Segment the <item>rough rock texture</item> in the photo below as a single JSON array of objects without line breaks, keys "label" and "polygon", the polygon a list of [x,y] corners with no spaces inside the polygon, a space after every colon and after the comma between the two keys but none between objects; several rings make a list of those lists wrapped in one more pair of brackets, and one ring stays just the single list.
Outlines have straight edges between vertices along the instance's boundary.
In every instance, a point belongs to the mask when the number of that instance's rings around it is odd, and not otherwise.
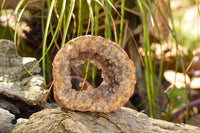
[{"label": "rough rock texture", "polygon": [[16,103],[13,103],[9,101],[4,97],[0,95],[0,108],[2,108],[9,111],[10,113],[15,114],[15,115],[20,113],[20,110],[18,106],[16,106]]},{"label": "rough rock texture", "polygon": [[4,109],[0,108],[0,132],[5,132],[9,130],[11,128],[12,128],[13,125],[12,125],[11,121],[16,118],[15,117],[15,116],[8,111]]},{"label": "rough rock texture", "polygon": [[164,121],[150,118],[144,114],[128,108],[122,107],[120,110],[106,114],[105,113],[85,112],[86,113],[69,111],[64,111],[58,108],[56,109],[45,109],[32,115],[29,119],[29,121],[20,125],[16,127],[10,132],[14,133],[23,132],[23,133],[48,132],[64,132],[87,133],[94,132],[117,133],[121,132],[130,133],[152,133],[156,132],[163,133],[192,133],[196,133],[200,132],[200,128],[194,126],[177,124]]},{"label": "rough rock texture", "polygon": [[18,120],[17,118],[17,121],[15,125],[16,126],[22,124],[29,121],[28,120],[28,119],[23,118],[19,118]]},{"label": "rough rock texture", "polygon": [[188,123],[192,125],[200,127],[200,114],[197,114],[193,116],[189,119]]},{"label": "rough rock texture", "polygon": [[[136,80],[135,74],[136,70],[133,63],[129,58],[125,51],[116,43],[104,38],[99,36],[95,36],[85,35],[71,40],[58,52],[54,60],[53,65],[54,89],[54,96],[57,103],[66,108],[72,110],[82,111],[103,112],[107,113],[118,109],[126,103],[132,95],[134,91]],[[88,60],[95,65],[97,68],[102,70],[102,76],[103,80],[101,84],[96,88],[89,91],[85,90],[81,91],[77,91],[74,89],[72,89],[70,67],[77,67],[84,63]]]},{"label": "rough rock texture", "polygon": [[[20,99],[31,105],[35,105],[42,101],[45,95],[45,93],[43,85],[43,79],[40,75],[36,75],[30,76],[27,72],[27,70],[31,70],[33,67],[37,62],[38,61],[34,58],[26,57],[21,57],[16,55],[15,46],[14,48],[14,43],[8,40],[0,40],[0,93],[9,97],[16,98]],[[37,66],[32,72],[32,74],[36,74],[40,72],[41,69]]]}]

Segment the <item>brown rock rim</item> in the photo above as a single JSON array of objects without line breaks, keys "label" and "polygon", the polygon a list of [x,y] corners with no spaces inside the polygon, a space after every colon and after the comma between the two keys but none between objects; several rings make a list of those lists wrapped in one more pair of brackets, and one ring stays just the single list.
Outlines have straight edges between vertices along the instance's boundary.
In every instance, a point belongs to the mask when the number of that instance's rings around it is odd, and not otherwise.
[{"label": "brown rock rim", "polygon": [[[135,72],[136,70],[133,63],[129,58],[125,51],[116,43],[99,36],[84,35],[86,36],[81,36],[71,40],[72,41],[67,42],[65,46],[60,50],[58,52],[54,60],[53,65],[54,89],[54,97],[57,103],[63,107],[72,110],[81,111],[102,112],[106,113],[117,110],[127,102],[132,95],[134,91],[136,81],[135,76]],[[103,80],[101,84],[96,88],[89,92],[88,90],[78,91],[72,89],[71,78],[70,74],[71,74],[70,70],[71,66],[76,67],[86,62],[87,60],[94,64],[98,68],[102,70],[102,76]]]}]

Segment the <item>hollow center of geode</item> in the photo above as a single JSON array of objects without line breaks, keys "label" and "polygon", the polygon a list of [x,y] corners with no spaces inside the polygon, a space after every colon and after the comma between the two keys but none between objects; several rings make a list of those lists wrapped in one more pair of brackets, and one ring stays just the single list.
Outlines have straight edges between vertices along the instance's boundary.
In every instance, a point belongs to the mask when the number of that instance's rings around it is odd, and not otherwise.
[{"label": "hollow center of geode", "polygon": [[82,69],[83,69],[85,73],[87,66],[87,60],[85,63],[80,65],[76,67],[71,64],[71,79],[72,89],[74,89],[78,91],[83,90],[87,90],[88,87],[91,87],[88,89],[93,89],[92,82],[92,73],[93,65],[94,65],[96,69],[95,70],[95,87],[94,89],[99,86],[102,82],[103,80],[101,76],[102,74],[101,69],[98,69],[94,64],[90,63],[89,68],[88,74],[86,80],[85,84],[83,86],[84,79],[84,75]]},{"label": "hollow center of geode", "polygon": [[[72,82],[72,88],[79,88],[78,87],[80,88],[80,84],[78,84],[76,82],[74,79],[73,74],[77,75],[77,73],[81,74],[81,64],[85,63],[87,64],[88,59],[90,62],[90,64],[94,64],[97,67],[95,68],[101,69],[102,73],[101,72],[101,77],[103,78],[103,82],[102,80],[99,82],[99,87],[97,84],[97,89],[101,90],[101,93],[105,93],[106,91],[113,92],[114,94],[115,89],[117,89],[120,83],[121,80],[122,82],[121,68],[111,60],[104,57],[92,51],[88,52],[80,52],[76,58],[71,58],[70,62],[72,70],[71,72]],[[90,66],[90,70],[92,70],[92,65]],[[88,72],[91,74],[92,72],[93,71]],[[75,87],[73,84],[75,82]],[[76,78],[75,78],[76,80],[78,79]],[[86,64],[85,67],[87,66]],[[91,81],[90,83],[92,83]]]}]

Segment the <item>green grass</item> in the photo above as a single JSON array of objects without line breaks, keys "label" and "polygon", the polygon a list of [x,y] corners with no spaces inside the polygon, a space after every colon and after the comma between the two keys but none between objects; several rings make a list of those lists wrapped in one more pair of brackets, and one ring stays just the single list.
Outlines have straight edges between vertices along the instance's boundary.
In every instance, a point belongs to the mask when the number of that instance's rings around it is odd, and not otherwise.
[{"label": "green grass", "polygon": [[[143,25],[143,29],[144,45],[145,55],[144,59],[145,63],[145,70],[146,80],[147,90],[149,105],[150,116],[152,117],[156,117],[156,108],[155,101],[154,84],[154,75],[152,67],[152,63],[150,47],[150,41],[148,33],[147,21],[147,17],[146,14],[147,14],[146,10],[146,6],[144,2],[144,1],[137,0],[137,4],[139,9],[141,13],[141,16]],[[150,74],[150,80],[149,77],[149,72]],[[151,87],[150,85],[151,83]]]}]

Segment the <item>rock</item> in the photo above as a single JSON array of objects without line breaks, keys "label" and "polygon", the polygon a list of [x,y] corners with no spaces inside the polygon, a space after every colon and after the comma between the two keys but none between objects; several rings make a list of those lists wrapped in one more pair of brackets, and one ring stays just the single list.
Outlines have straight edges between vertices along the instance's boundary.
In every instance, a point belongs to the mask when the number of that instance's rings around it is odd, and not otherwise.
[{"label": "rock", "polygon": [[46,102],[44,102],[40,105],[42,109],[50,108],[54,109],[60,107],[60,105],[55,102],[50,103]]},{"label": "rock", "polygon": [[28,74],[27,70],[31,70],[37,62],[38,61],[34,58],[17,56],[14,45],[14,43],[8,40],[0,40],[0,94],[2,94],[9,97],[20,99],[31,105],[35,105],[42,101],[45,96],[46,93],[43,86],[43,80],[42,76],[38,75],[38,74],[41,70],[39,66],[36,67],[31,73],[32,75]]},{"label": "rock", "polygon": [[[164,72],[164,75],[165,79],[173,85],[175,85],[177,88],[182,89],[180,88],[185,88],[187,85],[188,84],[190,83],[190,79],[188,75],[186,73],[184,76],[184,73],[177,72],[170,70],[168,70]],[[185,80],[186,78],[186,82],[185,84]]]},{"label": "rock", "polygon": [[[8,40],[1,39],[0,42],[0,82],[10,82],[19,81],[23,79],[25,77],[29,76],[26,70],[31,70],[33,67],[37,62],[38,61],[34,58],[27,57],[23,57],[17,56],[15,48],[14,43]],[[39,66],[37,66],[32,72],[32,74],[39,73],[41,70]]]},{"label": "rock", "polygon": [[200,81],[200,77],[193,77],[191,80],[190,84],[190,88],[193,89],[200,89],[200,83],[199,85]]},{"label": "rock", "polygon": [[200,116],[199,114],[197,114],[193,116],[189,119],[188,123],[192,125],[200,127],[200,122],[199,124]]},{"label": "rock", "polygon": [[4,109],[0,108],[0,132],[6,132],[12,128],[13,126],[14,125],[10,122],[14,119],[15,119],[15,116],[8,111]]},{"label": "rock", "polygon": [[[102,112],[106,113],[117,110],[126,103],[132,95],[134,91],[136,82],[136,78],[135,74],[136,70],[133,62],[129,58],[126,52],[116,43],[102,37],[98,36],[85,35],[73,39],[66,43],[64,47],[58,51],[55,57],[52,65],[53,65],[54,98],[57,103],[63,107],[67,109],[80,111]],[[89,61],[97,67],[95,68],[101,69],[101,75],[103,82],[95,88],[81,91],[75,91],[77,90],[72,89],[71,78],[72,80],[71,72],[71,68],[75,68],[88,61]],[[83,86],[80,89],[82,90]]]},{"label": "rock", "polygon": [[15,98],[15,97],[20,99],[24,101],[28,104],[35,105],[42,101],[43,100],[45,96],[45,92],[42,87],[43,79],[40,75],[36,75],[33,77],[29,77],[25,78],[21,81],[9,82],[11,83],[5,82],[0,82],[0,92],[9,97]]},{"label": "rock", "polygon": [[[176,45],[178,44],[171,42],[167,41],[169,42],[162,43],[162,45],[161,45],[158,43],[152,43],[151,46],[151,51],[155,54],[151,55],[156,57],[156,59],[161,60],[165,61],[163,62],[168,62],[174,58],[176,57],[177,53]],[[187,48],[182,46],[179,43],[178,45],[178,49],[180,53],[181,56],[184,56],[189,55],[188,50]]]},{"label": "rock", "polygon": [[20,110],[18,106],[16,106],[16,103],[13,103],[9,101],[2,96],[0,94],[0,108],[2,108],[9,111],[11,113],[16,115],[20,113]]},{"label": "rock", "polygon": [[160,132],[165,133],[165,132],[180,133],[184,133],[191,132],[195,133],[200,132],[200,128],[192,126],[186,124],[184,125],[168,122],[161,120],[149,118],[148,116],[144,114],[128,108],[122,107],[120,110],[106,114],[104,113],[86,112],[84,113],[65,110],[65,111],[59,108],[55,109],[45,109],[30,116],[29,121],[17,126],[9,132],[13,133],[20,132],[26,133],[27,132],[74,132],[79,133],[79,132],[83,133],[98,132],[106,132],[110,133],[123,132],[127,133],[136,132],[141,133],[139,132],[146,133]]},{"label": "rock", "polygon": [[23,118],[19,118],[18,120],[17,118],[17,124],[16,122],[15,126],[22,124],[29,121],[28,120],[28,119]]}]

